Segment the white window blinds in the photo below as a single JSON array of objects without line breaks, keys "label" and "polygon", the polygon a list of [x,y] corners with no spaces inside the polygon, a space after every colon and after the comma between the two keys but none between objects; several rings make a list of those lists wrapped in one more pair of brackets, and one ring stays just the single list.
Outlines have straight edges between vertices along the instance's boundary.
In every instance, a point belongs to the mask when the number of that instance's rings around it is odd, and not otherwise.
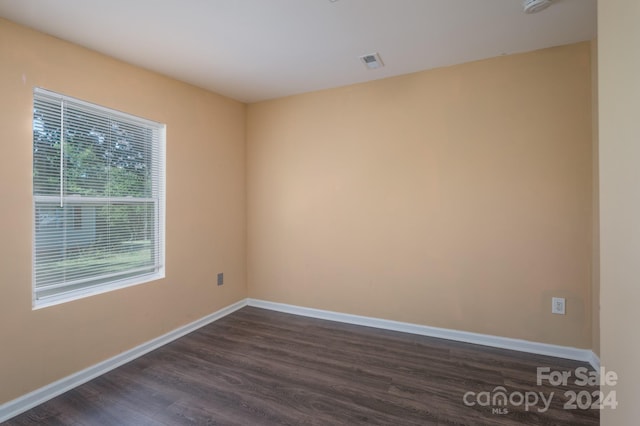
[{"label": "white window blinds", "polygon": [[165,125],[157,123],[41,89],[35,88],[34,93],[33,128],[34,269],[34,303],[71,299],[82,295],[152,280],[164,276],[164,175]]}]

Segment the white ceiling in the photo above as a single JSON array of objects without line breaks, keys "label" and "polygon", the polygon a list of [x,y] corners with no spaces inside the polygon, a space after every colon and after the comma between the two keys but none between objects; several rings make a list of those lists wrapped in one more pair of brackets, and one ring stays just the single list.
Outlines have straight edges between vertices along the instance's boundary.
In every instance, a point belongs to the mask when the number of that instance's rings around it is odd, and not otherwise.
[{"label": "white ceiling", "polygon": [[[252,102],[372,80],[485,58],[593,39],[596,35],[596,0],[555,0],[551,7],[536,14],[523,14],[522,0],[314,0],[0,0],[0,16],[111,56],[176,78],[244,102]],[[368,71],[358,57],[378,51],[386,67]]]}]

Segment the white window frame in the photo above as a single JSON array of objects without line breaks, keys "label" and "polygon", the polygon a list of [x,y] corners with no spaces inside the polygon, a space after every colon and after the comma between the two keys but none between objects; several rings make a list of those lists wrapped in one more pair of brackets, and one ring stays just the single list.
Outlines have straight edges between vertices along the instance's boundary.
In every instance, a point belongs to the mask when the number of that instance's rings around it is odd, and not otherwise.
[{"label": "white window frame", "polygon": [[[62,185],[60,195],[36,195],[34,186],[32,193],[32,201],[33,205],[32,218],[33,229],[32,238],[32,307],[37,309],[115,290],[161,279],[165,277],[165,241],[166,185],[166,125],[71,97],[40,88],[34,88],[34,105],[36,98],[58,100],[62,103],[70,102],[76,107],[84,107],[92,113],[104,114],[104,116],[153,129],[156,135],[152,149],[153,163],[158,170],[153,181],[153,196],[149,198],[131,197],[87,197],[63,194]],[[56,293],[43,296],[38,295],[36,275],[36,261],[37,251],[36,236],[38,219],[36,215],[38,203],[51,203],[81,205],[97,205],[104,204],[106,200],[117,203],[153,203],[154,207],[155,230],[154,235],[157,242],[154,246],[155,250],[155,262],[153,267],[146,267],[137,275],[124,278],[116,277],[123,274],[121,270],[112,281],[105,274],[98,276],[107,280],[103,282],[82,284],[72,282],[47,286],[51,289],[59,287]],[[69,220],[69,226],[74,226],[75,217]],[[75,288],[68,290],[63,288],[72,286]],[[125,271],[136,273],[135,269]],[[36,140],[32,140],[33,147]],[[65,131],[60,131],[63,136]]]}]

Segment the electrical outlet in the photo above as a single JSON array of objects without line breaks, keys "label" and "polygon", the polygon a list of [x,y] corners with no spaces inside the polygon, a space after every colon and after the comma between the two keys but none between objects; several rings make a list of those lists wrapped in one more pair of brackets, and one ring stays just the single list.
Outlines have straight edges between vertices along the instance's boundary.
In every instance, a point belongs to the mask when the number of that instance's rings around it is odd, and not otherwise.
[{"label": "electrical outlet", "polygon": [[222,286],[224,283],[224,277],[223,273],[218,273],[217,276],[217,284],[218,286]]},{"label": "electrical outlet", "polygon": [[559,314],[564,315],[565,313],[565,298],[553,297],[552,300],[552,313],[555,314]]}]

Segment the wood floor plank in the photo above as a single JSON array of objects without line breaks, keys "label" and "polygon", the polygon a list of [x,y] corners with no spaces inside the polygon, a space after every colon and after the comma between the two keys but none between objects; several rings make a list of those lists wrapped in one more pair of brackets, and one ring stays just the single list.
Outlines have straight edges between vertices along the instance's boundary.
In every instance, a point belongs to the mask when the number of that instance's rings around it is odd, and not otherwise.
[{"label": "wood floor plank", "polygon": [[[572,371],[587,364],[572,361],[372,328],[296,316],[249,307],[236,312],[70,391],[8,421],[6,425],[189,425],[394,425],[599,425],[598,410],[564,410],[566,391],[594,391],[593,387],[536,385],[536,367],[547,367],[555,371]],[[528,408],[514,404],[497,407],[507,409],[501,415],[492,411],[493,406],[467,406],[462,399],[467,392],[491,392],[501,387],[508,393],[540,392],[553,397],[548,412],[540,404]]]}]

